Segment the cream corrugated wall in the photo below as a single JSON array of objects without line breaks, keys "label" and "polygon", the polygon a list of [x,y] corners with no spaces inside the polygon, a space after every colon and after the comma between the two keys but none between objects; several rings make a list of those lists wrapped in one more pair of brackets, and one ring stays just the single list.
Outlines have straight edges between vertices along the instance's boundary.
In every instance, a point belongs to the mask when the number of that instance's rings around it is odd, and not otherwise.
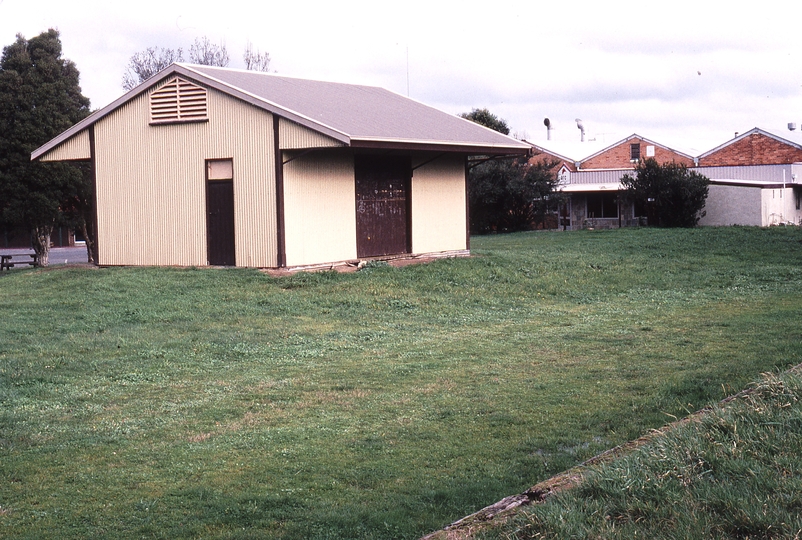
[{"label": "cream corrugated wall", "polygon": [[340,142],[329,137],[306,128],[282,118],[279,121],[279,145],[282,150],[292,149],[334,147],[344,146]]},{"label": "cream corrugated wall", "polygon": [[40,157],[41,161],[85,160],[91,159],[90,143],[88,130],[83,130]]},{"label": "cream corrugated wall", "polygon": [[[287,265],[292,266],[356,259],[356,232],[355,187],[353,156],[350,150],[310,152],[284,164],[285,230]],[[293,157],[293,152],[286,152],[287,159]]]},{"label": "cream corrugated wall", "polygon": [[[464,156],[446,155],[422,166],[414,170],[412,180],[412,253],[428,253],[466,249],[466,201]],[[413,167],[427,159],[425,156],[414,156]]]},{"label": "cream corrugated wall", "polygon": [[276,267],[276,233],[272,119],[271,114],[209,89],[209,122],[150,126],[148,94],[139,96],[96,124],[95,135],[98,195],[99,263],[105,265],[207,265],[206,235],[205,160],[231,158],[234,165],[236,260],[237,266]]}]

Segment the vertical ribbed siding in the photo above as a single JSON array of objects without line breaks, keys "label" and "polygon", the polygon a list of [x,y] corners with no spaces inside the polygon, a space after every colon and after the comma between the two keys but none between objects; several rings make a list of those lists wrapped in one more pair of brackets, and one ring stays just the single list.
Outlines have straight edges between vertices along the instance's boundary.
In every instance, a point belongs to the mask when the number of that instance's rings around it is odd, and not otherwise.
[{"label": "vertical ribbed siding", "polygon": [[281,119],[279,123],[280,136],[279,137],[279,142],[281,150],[310,148],[333,147],[342,146],[342,143],[324,135],[316,132],[285,119]]},{"label": "vertical ribbed siding", "polygon": [[[356,259],[356,228],[355,189],[353,156],[350,150],[338,151],[313,152],[289,161],[284,167],[285,214],[287,266],[292,266]],[[286,153],[291,158],[293,153]]]},{"label": "vertical ribbed siding", "polygon": [[232,159],[234,164],[236,255],[238,266],[275,266],[275,226],[271,115],[227,96],[209,90],[209,122],[201,123],[149,126],[149,96],[139,96],[99,122],[96,128],[96,142],[99,210],[100,265],[206,265],[205,159]]},{"label": "vertical ribbed siding", "polygon": [[87,160],[91,158],[90,146],[88,130],[83,130],[42,156],[39,161]]},{"label": "vertical ribbed siding", "polygon": [[[458,155],[446,155],[426,164],[414,170],[412,180],[412,253],[427,253],[462,250],[467,249],[466,234],[465,166],[463,157]],[[425,156],[413,156],[413,167],[432,158]]]}]

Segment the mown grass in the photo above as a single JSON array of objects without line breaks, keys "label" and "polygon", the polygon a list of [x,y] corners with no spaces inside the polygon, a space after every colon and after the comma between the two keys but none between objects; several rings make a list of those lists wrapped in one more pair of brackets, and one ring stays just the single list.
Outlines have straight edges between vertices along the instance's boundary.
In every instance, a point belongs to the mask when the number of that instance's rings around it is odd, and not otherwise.
[{"label": "mown grass", "polygon": [[697,421],[679,425],[627,456],[609,464],[592,467],[579,487],[557,494],[542,504],[526,508],[502,526],[481,532],[476,538],[538,539],[591,538],[617,539],[646,538],[662,539],[799,538],[802,534],[802,407],[802,379],[797,371],[776,376],[770,374],[735,401],[720,405]]},{"label": "mown grass", "polygon": [[736,391],[760,374],[802,362],[802,231],[795,229],[710,228],[674,231],[640,229],[518,234],[472,239],[474,257],[401,268],[374,266],[355,274],[318,273],[274,279],[254,270],[135,268],[24,270],[0,275],[0,537],[176,538],[415,538],[616,445]]}]

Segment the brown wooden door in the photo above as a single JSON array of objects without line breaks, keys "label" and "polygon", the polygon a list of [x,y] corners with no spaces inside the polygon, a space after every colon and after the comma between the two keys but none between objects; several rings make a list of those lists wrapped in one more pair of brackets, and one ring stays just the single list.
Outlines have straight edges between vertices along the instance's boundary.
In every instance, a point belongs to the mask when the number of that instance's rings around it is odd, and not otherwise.
[{"label": "brown wooden door", "polygon": [[235,266],[235,256],[234,205],[233,180],[208,180],[207,185],[207,234],[208,264],[219,266]]},{"label": "brown wooden door", "polygon": [[411,251],[410,241],[411,237],[410,231],[409,190],[411,166],[409,157],[365,156],[355,156],[356,201],[357,257],[367,257],[407,253]]}]

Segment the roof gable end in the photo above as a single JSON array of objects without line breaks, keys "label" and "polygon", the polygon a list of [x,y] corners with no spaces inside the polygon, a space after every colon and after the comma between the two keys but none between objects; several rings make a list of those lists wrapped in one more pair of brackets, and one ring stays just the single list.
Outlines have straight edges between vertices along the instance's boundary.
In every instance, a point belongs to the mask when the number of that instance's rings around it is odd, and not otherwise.
[{"label": "roof gable end", "polygon": [[635,133],[577,162],[580,168],[581,168],[583,164],[612,150],[635,139],[637,139],[649,145],[661,148],[664,150],[678,155],[689,160],[693,161],[694,157],[692,156],[651,140],[641,136]]},{"label": "roof gable end", "polygon": [[753,135],[761,135],[769,138],[781,143],[802,151],[802,145],[796,143],[756,127],[731,139],[720,145],[698,156],[700,160],[743,140]]}]

